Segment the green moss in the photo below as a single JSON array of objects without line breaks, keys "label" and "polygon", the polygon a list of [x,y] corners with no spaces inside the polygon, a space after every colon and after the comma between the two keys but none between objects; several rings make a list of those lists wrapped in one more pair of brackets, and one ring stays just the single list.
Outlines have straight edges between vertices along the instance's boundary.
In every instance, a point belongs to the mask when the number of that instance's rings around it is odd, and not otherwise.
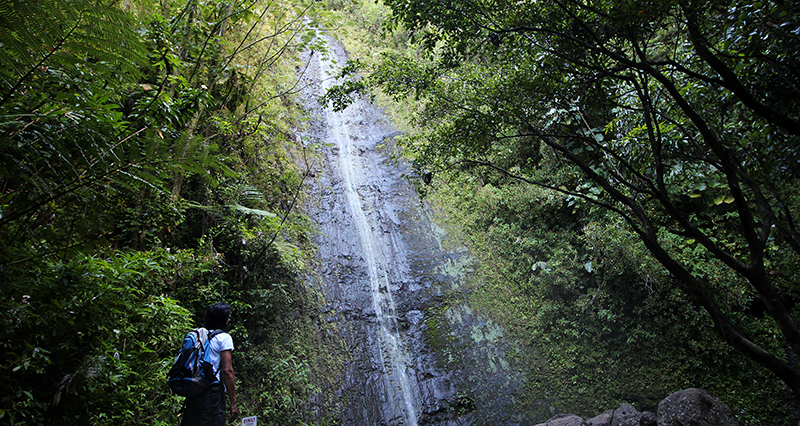
[{"label": "green moss", "polygon": [[447,349],[451,346],[452,341],[449,328],[447,326],[447,322],[442,320],[449,308],[445,306],[446,307],[434,310],[430,310],[426,313],[428,317],[425,322],[426,327],[425,334],[427,343],[436,351],[443,351]]}]

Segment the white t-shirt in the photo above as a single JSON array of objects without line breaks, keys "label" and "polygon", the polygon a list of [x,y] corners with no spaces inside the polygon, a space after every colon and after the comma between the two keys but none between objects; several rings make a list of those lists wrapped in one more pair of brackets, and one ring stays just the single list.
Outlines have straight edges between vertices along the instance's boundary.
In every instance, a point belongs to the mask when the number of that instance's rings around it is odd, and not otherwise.
[{"label": "white t-shirt", "polygon": [[[222,351],[229,350],[233,351],[234,347],[232,337],[227,333],[223,332],[218,334],[212,339],[211,338],[209,347],[210,349],[209,359],[216,373],[217,379],[220,380],[220,354]],[[210,334],[213,330],[209,330]]]}]

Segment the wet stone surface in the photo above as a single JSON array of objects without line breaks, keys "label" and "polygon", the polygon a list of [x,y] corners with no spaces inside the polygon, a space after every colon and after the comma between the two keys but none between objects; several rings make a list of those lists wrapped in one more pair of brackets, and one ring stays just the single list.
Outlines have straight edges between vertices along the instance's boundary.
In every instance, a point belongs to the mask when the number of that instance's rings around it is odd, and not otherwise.
[{"label": "wet stone surface", "polygon": [[[358,101],[339,114],[320,107],[315,100],[336,81],[331,77],[335,66],[347,63],[346,53],[338,43],[328,38],[331,53],[306,56],[310,64],[304,76],[306,106],[312,113],[312,121],[301,136],[305,144],[323,143],[321,162],[317,163],[305,208],[320,230],[314,242],[318,245],[317,264],[321,290],[329,302],[321,316],[340,328],[349,360],[341,385],[338,411],[342,425],[446,425],[525,424],[514,416],[513,396],[521,387],[521,378],[504,359],[509,347],[502,342],[500,329],[471,311],[465,304],[442,305],[446,296],[457,292],[469,261],[466,253],[442,249],[443,232],[433,221],[404,175],[407,167],[389,158],[397,134],[381,112],[365,101]],[[430,317],[435,310],[444,321],[437,326],[438,340],[430,337]]]}]

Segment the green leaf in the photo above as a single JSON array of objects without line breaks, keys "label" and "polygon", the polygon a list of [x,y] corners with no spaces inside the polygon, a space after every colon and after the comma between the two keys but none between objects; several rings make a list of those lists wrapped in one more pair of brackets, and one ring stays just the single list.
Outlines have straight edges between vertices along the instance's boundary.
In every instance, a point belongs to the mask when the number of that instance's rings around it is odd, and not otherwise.
[{"label": "green leaf", "polygon": [[247,208],[238,204],[234,204],[229,207],[236,211],[245,215],[249,215],[258,216],[264,218],[275,218],[277,217],[274,213],[263,210]]},{"label": "green leaf", "polygon": [[547,266],[547,262],[541,261],[539,261],[535,263],[531,266],[532,271],[536,271],[538,269],[545,270]]}]

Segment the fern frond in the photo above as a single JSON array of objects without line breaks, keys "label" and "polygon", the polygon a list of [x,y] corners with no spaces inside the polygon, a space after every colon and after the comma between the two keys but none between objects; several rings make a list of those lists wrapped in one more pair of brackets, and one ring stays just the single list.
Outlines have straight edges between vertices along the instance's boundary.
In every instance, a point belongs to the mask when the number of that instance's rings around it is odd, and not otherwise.
[{"label": "fern frond", "polygon": [[[4,59],[0,67],[1,107],[12,97],[35,90],[48,90],[40,86],[46,82],[54,83],[52,76],[67,76],[92,93],[117,88],[134,81],[138,78],[140,65],[146,63],[146,50],[134,30],[133,20],[124,12],[111,6],[105,6],[86,0],[0,0],[0,58]],[[57,69],[59,73],[48,72]]]}]

